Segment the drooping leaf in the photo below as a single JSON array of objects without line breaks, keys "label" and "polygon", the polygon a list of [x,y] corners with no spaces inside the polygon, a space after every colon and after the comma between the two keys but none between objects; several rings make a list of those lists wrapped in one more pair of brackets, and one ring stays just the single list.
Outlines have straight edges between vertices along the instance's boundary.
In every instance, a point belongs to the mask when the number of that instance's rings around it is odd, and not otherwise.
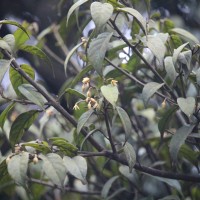
[{"label": "drooping leaf", "polygon": [[136,10],[132,8],[126,7],[124,8],[119,8],[116,10],[120,11],[125,12],[133,16],[134,18],[135,16],[135,18],[139,24],[145,35],[147,34],[146,25],[146,21],[140,13]]},{"label": "drooping leaf", "polygon": [[69,88],[65,90],[66,93],[72,95],[74,95],[84,100],[85,98],[86,100],[86,96],[78,91],[74,89]]},{"label": "drooping leaf", "polygon": [[131,173],[134,166],[136,162],[136,155],[135,151],[133,147],[130,143],[126,142],[124,146],[124,151],[126,158],[127,161],[129,166],[129,172]]},{"label": "drooping leaf", "polygon": [[164,60],[165,69],[167,73],[167,77],[172,81],[172,83],[174,82],[178,74],[175,69],[175,68],[172,57],[171,56],[167,56]]},{"label": "drooping leaf", "polygon": [[2,20],[1,19],[0,24],[7,24],[16,26],[25,32],[29,38],[29,36],[27,30],[20,24],[18,22],[10,20],[8,20],[4,19],[6,20]]},{"label": "drooping leaf", "polygon": [[18,48],[26,43],[30,38],[29,36],[30,32],[29,30],[28,32],[29,23],[27,22],[23,22],[22,26],[23,28],[23,29],[27,30],[27,32],[23,32],[25,31],[23,30],[20,28],[19,28],[14,32],[15,42],[15,49],[18,50]]},{"label": "drooping leaf", "polygon": [[186,43],[180,46],[176,49],[174,49],[173,56],[173,60],[174,66],[176,64],[178,57],[181,52],[188,44],[189,43]]},{"label": "drooping leaf", "polygon": [[33,123],[38,116],[38,111],[34,110],[30,110],[30,111],[23,113],[18,116],[13,123],[11,127],[9,138],[10,144],[11,142],[12,147],[20,141],[26,130],[30,129],[29,128]]},{"label": "drooping leaf", "polygon": [[184,98],[180,97],[182,98],[178,98],[177,101],[178,104],[182,112],[183,112],[189,117],[193,114],[195,106],[195,99],[194,97],[190,97]]},{"label": "drooping leaf", "polygon": [[68,25],[68,22],[70,17],[75,10],[80,6],[88,1],[89,0],[78,0],[77,2],[76,0],[76,4],[75,2],[69,10],[67,16],[67,21],[66,25]]},{"label": "drooping leaf", "polygon": [[186,65],[188,69],[189,70],[190,70],[190,66],[192,57],[192,51],[190,50],[186,51],[180,53],[178,58],[179,62],[180,62]]},{"label": "drooping leaf", "polygon": [[38,57],[47,61],[50,62],[49,58],[48,57],[44,51],[38,47],[36,46],[29,45],[25,44],[27,45],[23,45],[18,48],[21,50],[27,52],[33,55],[38,56]]},{"label": "drooping leaf", "polygon": [[97,38],[93,39],[90,43],[88,50],[88,57],[89,61],[94,68],[100,76],[101,74],[102,76],[103,63],[103,59],[104,61],[105,54],[109,47],[109,42],[113,34],[114,33],[110,33],[104,32],[106,33],[99,34]]},{"label": "drooping leaf", "polygon": [[160,84],[155,82],[149,82],[151,83],[147,83],[144,87],[142,91],[142,95],[144,103],[147,104],[149,100],[157,91],[158,90],[164,85],[164,83]]},{"label": "drooping leaf", "polygon": [[101,192],[101,197],[104,199],[106,199],[108,196],[110,190],[113,184],[119,177],[120,176],[115,176],[111,178],[110,178],[104,185]]},{"label": "drooping leaf", "polygon": [[54,184],[59,186],[63,186],[64,180],[66,176],[66,169],[62,159],[58,154],[52,153],[50,153],[46,155],[46,156],[42,154],[39,154],[39,158],[41,158],[43,162],[43,170],[46,175]]},{"label": "drooping leaf", "polygon": [[127,137],[131,135],[132,131],[132,125],[129,117],[126,111],[122,108],[117,106],[116,109],[121,120],[125,131]]},{"label": "drooping leaf", "polygon": [[[13,88],[18,96],[22,95],[21,94],[18,88],[20,85],[28,83],[28,81],[21,76],[16,70],[11,67],[9,73],[10,78],[12,86],[13,86]],[[20,66],[23,71],[30,77],[33,79],[35,78],[35,73],[33,69],[28,65],[26,64],[24,64]]]},{"label": "drooping leaf", "polygon": [[86,123],[91,116],[94,112],[94,111],[95,110],[91,109],[89,110],[81,115],[81,116],[78,121],[77,128],[77,134],[79,134],[82,128]]},{"label": "drooping leaf", "polygon": [[87,182],[86,178],[87,172],[87,163],[85,158],[81,156],[76,156],[72,158],[68,157],[69,156],[64,156],[63,160],[66,167],[69,172],[78,179],[82,181],[83,184],[86,184]]},{"label": "drooping leaf", "polygon": [[145,173],[144,174],[153,178],[157,180],[165,183],[174,188],[179,192],[181,193],[181,186],[179,181],[177,180],[167,178],[163,178],[161,177],[155,176]]},{"label": "drooping leaf", "polygon": [[31,85],[29,84],[23,84],[19,86],[18,89],[22,95],[23,95],[29,100],[37,105],[42,108],[44,108],[44,105],[46,101],[44,97]]},{"label": "drooping leaf", "polygon": [[183,125],[182,127],[178,129],[174,135],[173,135],[169,145],[169,149],[171,157],[174,162],[176,162],[178,153],[181,146],[182,145],[183,145],[185,141],[188,136],[192,131],[195,125]]},{"label": "drooping leaf", "polygon": [[13,60],[9,60],[1,59],[0,62],[0,83],[1,83],[3,79],[5,74],[9,67],[12,61]]},{"label": "drooping leaf", "polygon": [[3,129],[4,124],[7,116],[15,104],[16,103],[12,103],[10,104],[6,107],[7,108],[3,110],[3,111],[0,115],[0,127]]},{"label": "drooping leaf", "polygon": [[78,150],[78,148],[72,144],[70,143],[69,142],[69,141],[63,138],[55,137],[51,138],[49,138],[49,141],[51,141],[52,146],[57,146],[60,152],[61,152],[68,156],[75,156]]},{"label": "drooping leaf", "polygon": [[118,87],[114,85],[110,84],[108,85],[104,85],[101,87],[101,91],[106,100],[110,103],[115,107],[116,105],[116,103],[118,99],[119,94]]},{"label": "drooping leaf", "polygon": [[178,108],[177,106],[173,106],[171,107],[166,111],[164,112],[162,117],[159,121],[158,124],[158,128],[160,132],[161,136],[162,139],[163,137],[163,135],[165,131],[167,126],[168,126],[169,121],[172,119],[172,115],[175,113]]},{"label": "drooping leaf", "polygon": [[188,41],[193,44],[198,44],[199,42],[199,40],[192,34],[184,29],[179,28],[175,28],[171,30],[173,32],[179,35],[181,35],[179,36],[183,38],[187,41]]},{"label": "drooping leaf", "polygon": [[[151,50],[154,55],[158,60],[161,65],[163,64],[163,62],[165,54],[166,49],[165,44],[166,39],[162,38],[161,38],[163,35],[162,33],[162,36],[160,37],[158,36],[160,35],[151,36],[153,35],[148,35],[147,38],[146,42],[145,42],[147,47]],[[165,35],[168,36],[168,34]]]},{"label": "drooping leaf", "polygon": [[13,156],[12,157],[9,161],[7,166],[8,170],[8,172],[12,178],[13,178],[16,183],[21,185],[25,186],[27,169],[28,169],[29,153],[25,152],[21,152],[20,154],[17,154]]},{"label": "drooping leaf", "polygon": [[13,34],[8,34],[2,38],[4,39],[2,40],[6,41],[6,42],[10,47],[13,52],[15,45],[15,38]]},{"label": "drooping leaf", "polygon": [[66,74],[67,70],[68,63],[71,57],[74,53],[83,43],[83,42],[80,43],[76,45],[76,46],[72,48],[70,52],[68,53],[64,63],[64,68]]},{"label": "drooping leaf", "polygon": [[111,17],[113,13],[113,7],[112,5],[108,3],[94,2],[93,2],[90,7],[91,13],[92,18],[96,26],[96,29],[98,33],[99,31],[107,22]]}]

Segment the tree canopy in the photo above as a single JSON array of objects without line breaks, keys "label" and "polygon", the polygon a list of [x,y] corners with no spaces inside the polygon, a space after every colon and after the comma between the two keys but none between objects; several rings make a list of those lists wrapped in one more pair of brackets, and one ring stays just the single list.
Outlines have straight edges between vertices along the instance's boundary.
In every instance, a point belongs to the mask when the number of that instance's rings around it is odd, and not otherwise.
[{"label": "tree canopy", "polygon": [[[198,200],[200,196],[199,184],[200,180],[199,169],[200,144],[199,126],[200,120],[199,93],[200,81],[199,58],[200,52],[199,35],[193,30],[184,25],[184,19],[164,14],[162,9],[154,9],[157,1],[121,0],[109,0],[95,1],[85,0],[69,1],[61,0],[57,5],[52,3],[52,8],[55,13],[50,24],[42,25],[36,17],[20,22],[15,19],[0,19],[1,32],[0,45],[0,79],[1,83],[0,94],[0,199],[7,199],[119,199],[179,200],[184,199]],[[7,33],[4,28],[12,31]]]}]

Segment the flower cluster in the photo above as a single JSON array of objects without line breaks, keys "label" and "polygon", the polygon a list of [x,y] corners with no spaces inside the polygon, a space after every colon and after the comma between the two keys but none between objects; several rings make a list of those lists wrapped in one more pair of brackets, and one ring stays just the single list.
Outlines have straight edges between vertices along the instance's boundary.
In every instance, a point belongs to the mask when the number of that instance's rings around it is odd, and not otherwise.
[{"label": "flower cluster", "polygon": [[[86,77],[84,79],[83,77],[82,84],[83,82],[82,87],[82,91],[85,92],[86,92],[86,96],[87,96],[85,100],[83,100],[87,103],[88,109],[97,109],[99,108],[99,104],[97,100],[93,97],[92,96],[92,92],[91,92],[94,87],[93,88],[90,84],[90,78]],[[73,108],[74,110],[78,110],[80,109],[78,103],[83,102],[81,101],[80,101],[76,103]]]}]

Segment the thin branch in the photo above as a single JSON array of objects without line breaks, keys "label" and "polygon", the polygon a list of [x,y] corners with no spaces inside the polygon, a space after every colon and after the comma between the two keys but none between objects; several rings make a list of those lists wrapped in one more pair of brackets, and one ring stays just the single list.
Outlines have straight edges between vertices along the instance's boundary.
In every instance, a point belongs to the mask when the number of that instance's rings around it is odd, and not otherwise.
[{"label": "thin branch", "polygon": [[[143,87],[145,86],[145,83],[142,82],[135,77],[131,74],[128,72],[127,72],[121,68],[117,66],[113,63],[107,58],[105,56],[105,60],[112,66],[116,69],[118,70],[129,78],[133,81],[134,81]],[[164,99],[166,99],[169,103],[173,103],[174,105],[174,103],[171,99],[164,95],[158,92],[155,93]]]},{"label": "thin branch", "polygon": [[[141,172],[149,174],[154,176],[166,178],[177,180],[181,180],[191,182],[200,182],[200,175],[196,174],[192,175],[188,175],[184,173],[185,174],[179,173],[175,173],[162,170],[160,170],[144,166],[138,163],[137,162],[134,166],[135,169]],[[107,152],[106,157],[107,157],[120,163],[126,165],[128,165],[127,161],[124,159],[120,157],[116,154],[110,153],[112,152]]]},{"label": "thin branch", "polygon": [[119,29],[115,23],[111,18],[110,20],[109,20],[113,27],[121,37],[124,41],[136,54],[149,68],[154,74],[157,78],[159,80],[166,85],[163,86],[169,91],[169,92],[174,100],[178,99],[177,98],[175,94],[173,92],[171,88],[167,85],[165,81],[160,75],[148,62],[138,50],[135,45],[132,45],[129,41]]},{"label": "thin branch", "polygon": [[[59,32],[59,26],[54,24],[52,27],[53,32],[54,36],[62,50],[66,57],[67,57],[67,56],[69,53],[70,52],[64,42]],[[72,65],[77,72],[80,72],[81,70],[80,66],[79,66],[76,61],[71,58],[70,61]]]},{"label": "thin branch", "polygon": [[108,116],[107,110],[105,107],[104,112],[105,110],[104,114],[106,126],[108,134],[109,140],[113,153],[116,154],[117,151],[116,150],[114,142],[112,136],[111,132],[110,127]]},{"label": "thin branch", "polygon": [[29,178],[28,181],[34,183],[50,187],[57,189],[64,190],[68,192],[74,193],[78,193],[84,195],[100,195],[101,192],[97,191],[81,191],[73,188],[67,187],[63,187],[56,185],[53,184],[48,182],[32,178]]},{"label": "thin branch", "polygon": [[[49,103],[51,105],[59,112],[75,127],[77,127],[77,122],[62,106],[50,95],[41,87],[32,79],[22,70],[15,60],[14,59],[11,63],[11,66],[18,71],[18,73],[24,77],[30,84],[38,90],[38,92],[42,94],[46,99]],[[104,149],[100,144],[93,139],[94,138],[89,137],[88,139],[93,146],[99,151],[103,151]],[[7,51],[3,50],[2,51],[3,55],[9,59],[13,58],[12,57]],[[86,137],[87,136],[87,132],[83,127],[80,132]]]}]

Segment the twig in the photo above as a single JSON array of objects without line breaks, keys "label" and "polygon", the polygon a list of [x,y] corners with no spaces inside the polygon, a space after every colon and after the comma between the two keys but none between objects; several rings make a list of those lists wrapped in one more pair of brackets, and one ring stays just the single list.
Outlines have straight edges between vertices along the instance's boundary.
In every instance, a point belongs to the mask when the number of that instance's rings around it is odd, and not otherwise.
[{"label": "twig", "polygon": [[112,136],[109,123],[107,110],[105,107],[104,112],[105,110],[104,115],[105,121],[108,134],[109,140],[113,153],[116,154],[117,151],[116,150],[114,142]]},{"label": "twig", "polygon": [[100,195],[100,192],[98,191],[82,191],[68,187],[63,187],[56,185],[53,184],[48,182],[32,178],[29,178],[28,181],[31,182],[46,186],[59,189],[62,190],[64,190],[68,192],[74,193],[78,193],[84,195]]},{"label": "twig", "polygon": [[[18,73],[24,77],[30,84],[38,90],[38,92],[42,94],[51,105],[67,119],[68,119],[71,124],[75,127],[77,127],[77,122],[62,106],[50,95],[41,87],[32,79],[22,70],[15,60],[14,59],[11,63],[11,66],[18,71]],[[104,149],[100,144],[93,139],[94,138],[89,137],[88,139],[93,146],[99,151],[103,151]],[[9,59],[13,58],[12,57],[6,50],[2,50],[3,55]],[[87,132],[83,127],[80,132],[86,137],[87,136]]]},{"label": "twig", "polygon": [[115,23],[111,18],[110,20],[109,20],[112,25],[114,28],[124,41],[136,54],[149,68],[154,74],[157,78],[159,80],[166,85],[163,86],[169,91],[169,92],[174,100],[178,99],[177,98],[175,94],[173,92],[171,88],[167,85],[165,81],[160,75],[148,62],[138,50],[135,45],[132,45],[124,35],[119,29]]},{"label": "twig", "polygon": [[[146,84],[142,82],[135,77],[131,74],[127,72],[121,68],[117,66],[113,63],[107,58],[105,56],[105,60],[111,65],[115,68],[119,70],[119,71],[125,75],[133,81],[134,81],[140,85],[144,87],[145,85]],[[173,103],[174,105],[174,101],[173,101],[169,98],[162,94],[158,92],[155,93],[164,99],[166,99],[169,103]]]}]

